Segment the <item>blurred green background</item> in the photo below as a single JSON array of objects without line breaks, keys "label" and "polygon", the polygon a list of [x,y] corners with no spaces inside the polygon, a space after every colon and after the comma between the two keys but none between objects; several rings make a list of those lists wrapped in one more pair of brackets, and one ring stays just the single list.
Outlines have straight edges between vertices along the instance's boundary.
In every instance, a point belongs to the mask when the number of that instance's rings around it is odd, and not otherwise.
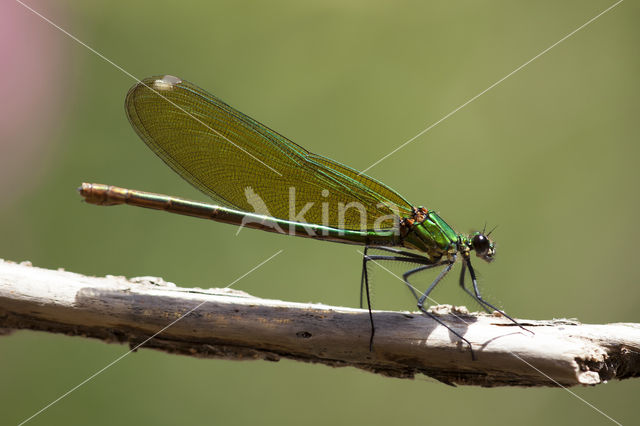
[{"label": "blurred green background", "polygon": [[[29,5],[138,78],[169,73],[191,81],[313,151],[362,170],[612,4],[608,1],[373,2],[367,1],[176,2],[32,1]],[[626,1],[368,172],[415,202],[436,210],[461,233],[496,224],[497,260],[491,265],[476,263],[485,297],[519,318],[575,317],[586,323],[640,322],[636,244],[640,238],[637,98],[640,94],[639,6]],[[353,247],[245,230],[236,237],[235,227],[128,207],[101,208],[81,203],[75,188],[84,180],[206,200],[168,168],[135,136],[123,112],[123,98],[134,80],[17,3],[8,0],[0,5],[0,91],[0,254],[2,258],[94,275],[159,276],[184,286],[223,287],[280,249],[285,252],[233,287],[263,297],[357,307],[361,259]],[[141,349],[120,362],[32,420],[30,424],[318,424],[542,424],[608,424],[606,418],[564,390],[452,388],[422,377],[412,381],[384,378],[349,368],[339,369],[282,361],[277,363],[198,360]],[[0,339],[0,415],[4,424],[14,424],[26,418],[128,350],[126,346],[44,333],[20,332]],[[639,385],[637,380],[571,390],[623,424],[636,422]],[[375,271],[375,305],[382,309],[414,309],[408,293],[392,276]],[[433,296],[438,301],[478,308],[459,290],[453,273]],[[423,286],[434,277],[425,273]]]}]

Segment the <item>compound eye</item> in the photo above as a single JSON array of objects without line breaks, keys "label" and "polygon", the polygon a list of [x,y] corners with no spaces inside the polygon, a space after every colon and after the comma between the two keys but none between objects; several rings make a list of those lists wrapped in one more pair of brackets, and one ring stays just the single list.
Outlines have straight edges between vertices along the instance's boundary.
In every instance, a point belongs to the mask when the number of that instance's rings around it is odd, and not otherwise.
[{"label": "compound eye", "polygon": [[491,242],[485,235],[481,234],[476,234],[472,239],[472,244],[473,248],[476,252],[476,256],[482,257],[486,256],[490,250],[491,246]]}]

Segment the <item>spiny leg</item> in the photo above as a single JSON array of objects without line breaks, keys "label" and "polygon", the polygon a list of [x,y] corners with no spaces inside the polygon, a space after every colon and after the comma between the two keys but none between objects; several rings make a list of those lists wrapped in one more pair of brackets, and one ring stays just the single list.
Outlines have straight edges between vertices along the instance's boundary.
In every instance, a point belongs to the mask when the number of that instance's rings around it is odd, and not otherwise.
[{"label": "spiny leg", "polygon": [[[367,262],[380,260],[399,261],[414,263],[424,264],[430,260],[424,257],[413,253],[386,247],[375,247],[375,248],[393,253],[400,254],[400,256],[372,255],[367,255],[369,246],[365,246],[363,260],[363,266],[361,278],[360,295],[360,308],[363,308],[363,289],[366,296],[367,304],[371,326],[370,343],[370,351],[372,351],[375,332],[375,328],[373,318],[371,305],[369,284],[368,277]],[[405,280],[409,288],[418,300],[418,295],[410,284]],[[426,265],[431,267],[436,265]]]},{"label": "spiny leg", "polygon": [[[365,284],[368,284],[368,272],[366,269],[366,265],[368,261],[379,261],[377,260],[392,261],[405,262],[423,265],[428,265],[432,267],[441,265],[441,263],[432,263],[431,260],[424,256],[409,252],[387,247],[366,246],[365,249],[363,259],[363,271],[361,276],[360,299],[360,308],[363,308],[363,292]],[[368,255],[368,249],[370,248],[398,254],[400,256],[376,255]],[[409,285],[408,287],[411,291],[416,299],[418,301],[418,296],[413,287]]]},{"label": "spiny leg", "polygon": [[[467,266],[466,267],[466,262],[463,260],[462,264],[460,277],[459,282],[461,288],[475,300],[478,301],[478,299],[470,290],[466,288],[465,283],[465,277]],[[488,313],[490,314],[493,312],[482,303],[482,301],[479,301],[480,306]]]},{"label": "spiny leg", "polygon": [[369,351],[371,352],[373,351],[373,341],[375,333],[375,329],[372,312],[371,305],[367,266],[368,257],[367,252],[369,248],[365,246],[363,260],[363,267],[361,280],[360,297],[360,308],[362,308],[363,297],[363,286],[366,290],[366,294],[367,304],[370,322],[371,327]]},{"label": "spiny leg", "polygon": [[[470,259],[468,257],[463,260],[463,265],[462,274],[460,278],[460,286],[478,302],[487,312],[491,313],[487,307],[488,307],[499,313],[524,330],[532,334],[536,334],[523,326],[511,317],[504,312],[482,298],[477,285],[477,281],[474,269],[473,268]],[[466,287],[465,284],[465,266],[468,267],[472,282],[474,293],[473,295]]]},{"label": "spiny leg", "polygon": [[365,279],[366,279],[368,283],[368,276],[366,268],[367,266],[367,257],[368,247],[365,246],[364,250],[363,261],[361,278],[360,295],[360,302],[359,306],[361,310],[363,307],[363,296],[365,283]]},{"label": "spiny leg", "polygon": [[[403,280],[405,284],[411,292],[415,298],[417,302],[420,300],[420,297],[416,291],[415,287],[408,282],[408,277],[418,272],[442,265],[442,263],[436,263],[432,264],[426,264],[422,266],[412,269],[408,271],[403,274]],[[428,290],[430,292],[433,286],[433,283]]]},{"label": "spiny leg", "polygon": [[424,255],[418,254],[403,250],[398,249],[393,247],[377,246],[370,246],[366,247],[369,248],[384,251],[401,255],[407,257],[411,257],[422,261],[429,260]]},{"label": "spiny leg", "polygon": [[[417,306],[419,310],[446,328],[453,334],[466,343],[469,347],[472,356],[472,360],[476,360],[475,354],[472,347],[471,343],[465,338],[446,324],[436,316],[426,310],[424,306],[424,302],[435,287],[453,267],[454,262],[449,262],[446,266],[427,289],[419,299]],[[419,267],[404,274],[403,278],[408,285],[411,286],[408,280],[409,276],[415,273],[428,268],[424,267]],[[424,265],[431,267],[436,265]]]}]

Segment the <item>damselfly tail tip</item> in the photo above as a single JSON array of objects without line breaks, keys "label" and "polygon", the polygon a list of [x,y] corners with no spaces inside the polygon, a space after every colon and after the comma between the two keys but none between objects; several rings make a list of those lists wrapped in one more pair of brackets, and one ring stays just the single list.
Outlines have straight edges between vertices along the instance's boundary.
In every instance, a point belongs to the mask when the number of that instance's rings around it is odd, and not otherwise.
[{"label": "damselfly tail tip", "polygon": [[107,185],[94,183],[83,183],[78,189],[78,191],[86,203],[92,204],[106,206],[126,203],[126,195],[129,191],[127,189],[115,187]]},{"label": "damselfly tail tip", "polygon": [[78,188],[77,186],[77,190],[81,195],[85,195],[84,194],[91,185],[88,183],[83,182]]}]

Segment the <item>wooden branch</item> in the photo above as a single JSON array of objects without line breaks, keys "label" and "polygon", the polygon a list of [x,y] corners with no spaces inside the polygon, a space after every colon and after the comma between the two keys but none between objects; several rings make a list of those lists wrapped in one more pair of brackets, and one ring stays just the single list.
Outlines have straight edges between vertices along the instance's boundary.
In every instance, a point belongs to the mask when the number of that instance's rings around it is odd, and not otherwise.
[{"label": "wooden branch", "polygon": [[49,270],[0,260],[0,328],[38,330],[97,338],[109,342],[126,342],[133,348],[144,342],[142,347],[193,356],[245,360],[260,359],[274,361],[285,358],[334,366],[351,366],[392,377],[411,378],[419,372],[449,384],[492,386],[570,386],[580,384],[598,384],[614,378],[621,379],[640,376],[640,324],[585,325],[572,320],[531,321],[518,320],[536,335],[530,335],[503,318],[484,314],[470,314],[463,308],[440,306],[433,312],[472,343],[478,359],[473,361],[467,346],[431,319],[418,313],[374,311],[376,330],[373,353],[369,351],[369,319],[367,310],[260,299],[239,291],[219,289],[181,288],[154,277],[127,278],[112,276],[96,278],[58,270]]}]

